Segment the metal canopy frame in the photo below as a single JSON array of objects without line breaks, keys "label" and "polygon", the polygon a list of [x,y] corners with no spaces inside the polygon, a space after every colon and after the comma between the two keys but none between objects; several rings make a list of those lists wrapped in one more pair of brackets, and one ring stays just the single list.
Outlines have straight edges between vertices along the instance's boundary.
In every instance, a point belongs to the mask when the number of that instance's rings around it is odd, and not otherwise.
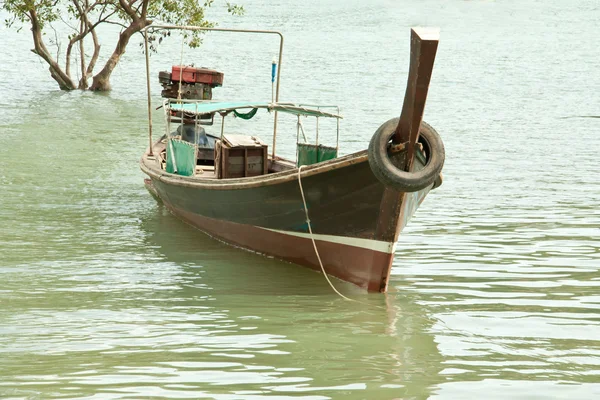
[{"label": "metal canopy frame", "polygon": [[165,99],[163,103],[163,107],[178,112],[184,112],[191,115],[207,115],[215,113],[224,114],[235,110],[246,109],[265,109],[269,111],[287,113],[304,116],[330,118],[334,118],[339,119],[343,118],[339,113],[339,107],[337,113],[334,113],[321,110],[319,106],[313,106],[313,109],[301,104],[289,103],[251,102],[246,101],[238,102],[225,102],[198,100],[183,99],[174,101],[170,99]]},{"label": "metal canopy frame", "polygon": [[[152,109],[151,100],[150,77],[149,54],[148,38],[147,31],[156,29],[175,30],[200,31],[210,31],[238,33],[267,34],[279,36],[280,40],[278,59],[278,64],[276,80],[275,103],[279,103],[280,79],[284,39],[283,34],[277,31],[267,30],[233,29],[234,28],[217,28],[193,26],[182,26],[163,24],[157,24],[151,25],[141,30],[144,38],[146,64],[147,84],[148,108],[149,132],[149,154],[152,155]],[[272,150],[272,158],[275,159],[278,112],[274,111],[273,141]]]}]

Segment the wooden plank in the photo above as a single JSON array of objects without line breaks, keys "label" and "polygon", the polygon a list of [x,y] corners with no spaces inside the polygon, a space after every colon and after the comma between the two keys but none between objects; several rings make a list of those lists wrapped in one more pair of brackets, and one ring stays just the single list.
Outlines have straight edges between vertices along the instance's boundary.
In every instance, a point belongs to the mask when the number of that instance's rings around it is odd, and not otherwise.
[{"label": "wooden plank", "polygon": [[215,174],[218,178],[222,178],[222,173],[223,169],[222,162],[222,143],[219,139],[215,143],[215,150],[214,148],[215,156],[214,164],[215,166]]},{"label": "wooden plank", "polygon": [[263,150],[263,173],[265,176],[268,172],[268,153],[267,146],[264,146],[262,150]]},{"label": "wooden plank", "polygon": [[241,155],[232,156],[230,152],[229,157],[229,164],[232,165],[245,165],[258,164],[262,164],[263,157],[261,156],[249,156],[245,157]]},{"label": "wooden plank", "polygon": [[226,134],[224,136],[224,140],[229,147],[257,147],[266,146],[266,144],[260,141],[257,137],[248,135]]},{"label": "wooden plank", "polygon": [[254,146],[240,146],[230,147],[226,145],[221,147],[221,166],[218,177],[228,179],[233,178],[248,177],[265,174],[265,171],[268,171],[267,156],[268,147],[266,145]]},{"label": "wooden plank", "polygon": [[225,178],[229,176],[229,152],[227,148],[223,147],[222,148],[222,172],[220,178]]}]

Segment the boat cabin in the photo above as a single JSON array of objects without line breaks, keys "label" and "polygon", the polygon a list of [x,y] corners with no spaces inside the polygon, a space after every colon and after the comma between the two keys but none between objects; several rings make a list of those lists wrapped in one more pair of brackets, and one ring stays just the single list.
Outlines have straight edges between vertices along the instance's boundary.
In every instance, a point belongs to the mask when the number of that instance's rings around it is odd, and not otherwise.
[{"label": "boat cabin", "polygon": [[[309,165],[336,158],[338,154],[339,136],[339,124],[338,122],[335,146],[328,146],[318,143],[318,123],[315,143],[308,142],[302,119],[306,117],[321,118],[334,118],[339,121],[341,115],[322,110],[332,106],[306,106],[289,103],[247,102],[218,102],[210,100],[184,99],[165,99],[162,107],[164,111],[166,132],[154,152],[159,156],[162,169],[169,173],[190,177],[223,179],[259,176],[295,168],[301,165]],[[252,119],[259,110],[265,110],[275,115],[279,113],[292,114],[297,119],[296,146],[296,160],[288,160],[269,153],[269,145],[256,135],[226,133],[226,118]],[[215,117],[221,119],[221,134],[207,133],[207,126],[214,126]],[[276,132],[273,145],[275,145]]]}]

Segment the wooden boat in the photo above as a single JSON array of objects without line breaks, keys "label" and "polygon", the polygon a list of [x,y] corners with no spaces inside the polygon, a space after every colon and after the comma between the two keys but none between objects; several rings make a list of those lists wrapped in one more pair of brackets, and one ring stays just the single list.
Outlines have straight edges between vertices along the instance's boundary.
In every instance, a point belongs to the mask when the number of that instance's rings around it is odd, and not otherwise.
[{"label": "wooden boat", "polygon": [[[275,155],[278,114],[291,114],[300,121],[301,117],[340,119],[339,113],[322,107],[310,107],[278,101],[279,77],[281,69],[281,50],[277,73],[277,93],[270,102],[219,102],[203,100],[166,99],[163,104],[167,127],[165,135],[156,141],[152,141],[152,124],[150,118],[150,146],[141,159],[141,169],[148,177],[145,181],[148,190],[158,198],[177,216],[210,235],[233,245],[314,269],[374,292],[386,292],[397,240],[401,231],[431,189],[439,186],[444,158],[443,144],[435,130],[421,120],[438,42],[437,31],[413,29],[411,33],[411,63],[404,103],[400,117],[387,121],[374,133],[367,150],[337,157],[338,144],[334,147],[297,141],[297,160],[289,160]],[[255,135],[231,135],[226,133],[226,124],[222,121],[220,135],[207,135],[198,127],[220,115],[223,119],[232,113],[244,117],[265,109],[274,114],[272,154],[268,154],[268,146]],[[177,135],[191,126],[193,139],[183,140]],[[231,31],[226,29],[184,27],[190,29]],[[152,110],[149,97],[149,116]]]}]

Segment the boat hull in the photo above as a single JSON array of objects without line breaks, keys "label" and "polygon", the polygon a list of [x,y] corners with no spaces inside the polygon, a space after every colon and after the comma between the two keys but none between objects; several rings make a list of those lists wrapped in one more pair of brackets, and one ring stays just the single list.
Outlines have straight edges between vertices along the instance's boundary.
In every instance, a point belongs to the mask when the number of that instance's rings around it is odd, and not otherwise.
[{"label": "boat hull", "polygon": [[[328,274],[368,290],[377,292],[386,291],[397,238],[400,231],[430,189],[411,194],[392,193],[376,179],[364,157],[358,156],[353,160],[350,156],[346,161],[332,162],[330,167],[318,173],[303,175],[301,179],[313,235],[309,232],[296,169],[288,173],[286,179],[258,181],[255,185],[226,185],[194,184],[189,180],[164,179],[164,175],[149,173],[151,180],[147,180],[148,189],[163,201],[173,213],[211,236],[231,244],[320,271],[321,267],[312,240],[314,239],[324,269]],[[388,218],[390,213],[395,213],[394,226],[381,230],[382,218]]]}]

